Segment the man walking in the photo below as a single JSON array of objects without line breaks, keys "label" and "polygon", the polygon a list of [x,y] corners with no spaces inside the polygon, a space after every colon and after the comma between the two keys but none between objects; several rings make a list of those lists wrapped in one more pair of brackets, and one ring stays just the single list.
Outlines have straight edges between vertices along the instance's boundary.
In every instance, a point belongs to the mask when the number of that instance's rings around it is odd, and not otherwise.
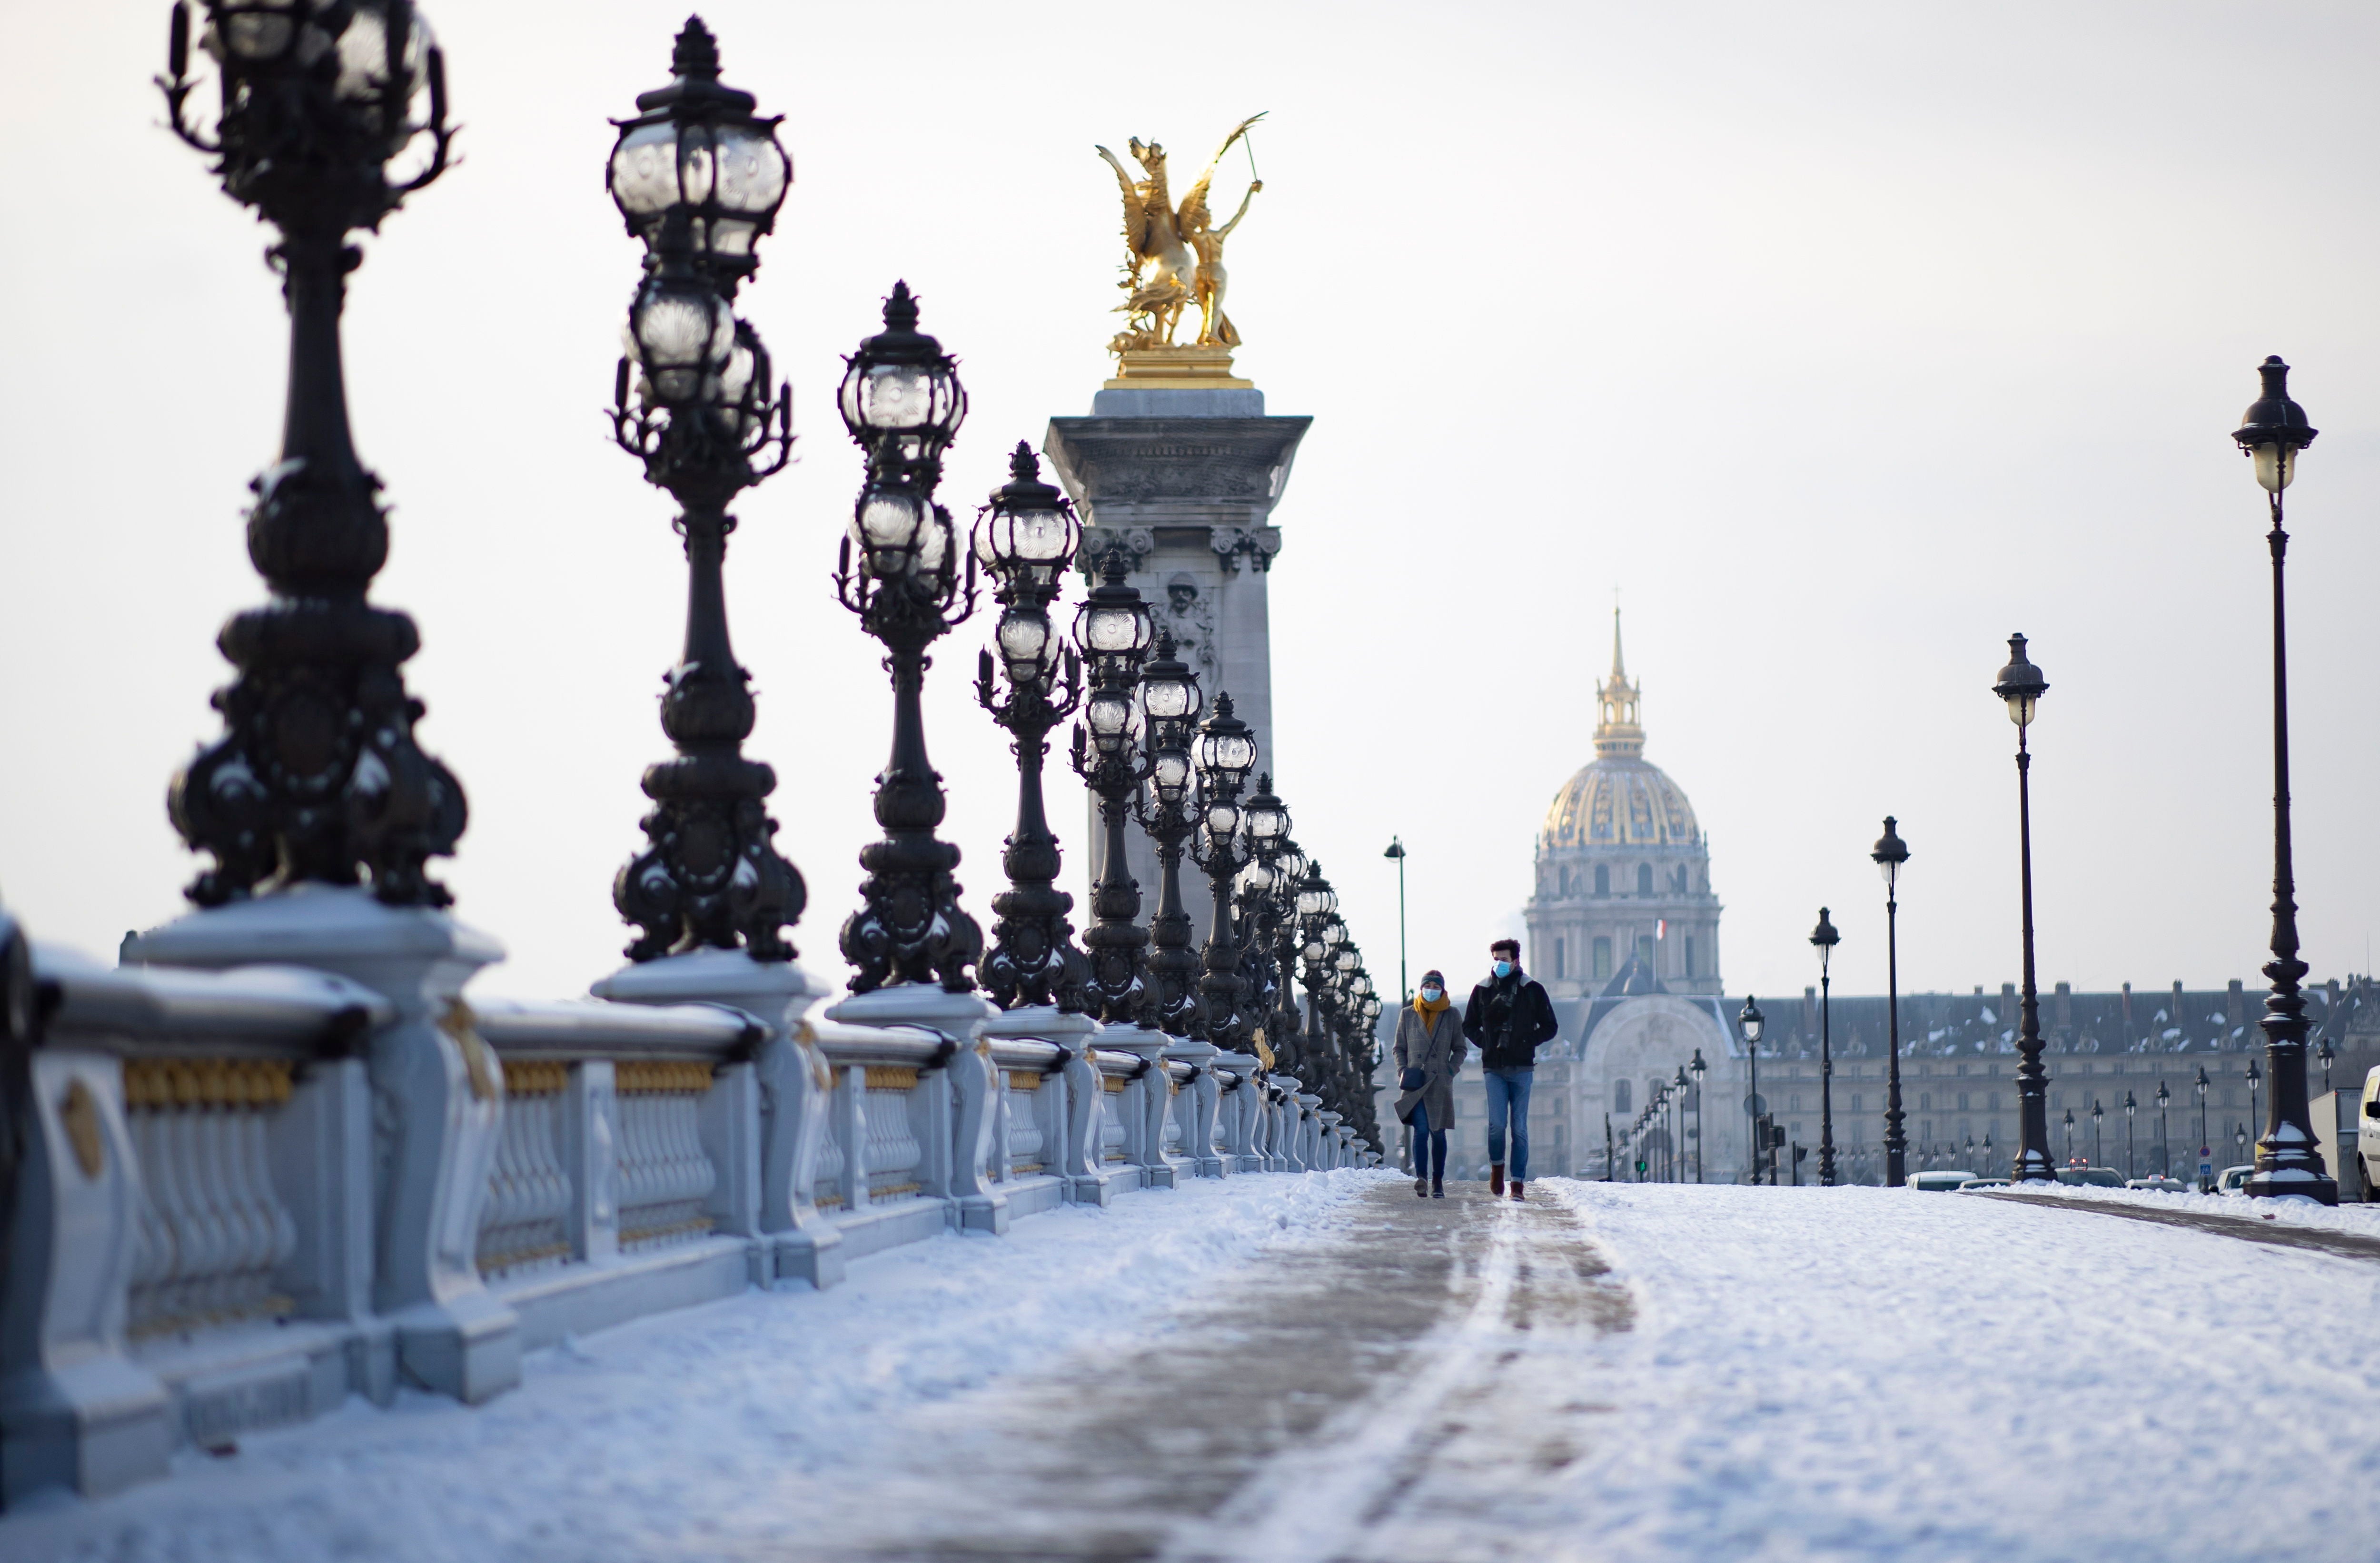
[{"label": "man walking", "polygon": [[1492,976],[1474,988],[1463,1023],[1463,1035],[1480,1050],[1487,1106],[1487,1128],[1491,1196],[1504,1193],[1506,1123],[1510,1121],[1512,1145],[1512,1198],[1523,1200],[1529,1149],[1527,1118],[1536,1047],[1559,1035],[1559,1024],[1543,987],[1525,976],[1519,964],[1520,945],[1507,938],[1491,944]]}]

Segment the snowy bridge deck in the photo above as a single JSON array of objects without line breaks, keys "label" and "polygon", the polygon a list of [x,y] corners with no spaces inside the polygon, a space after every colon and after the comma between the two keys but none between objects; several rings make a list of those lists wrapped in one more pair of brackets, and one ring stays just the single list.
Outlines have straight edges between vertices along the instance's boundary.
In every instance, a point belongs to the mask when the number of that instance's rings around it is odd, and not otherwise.
[{"label": "snowy bridge deck", "polygon": [[[140,1559],[1257,1559],[1451,1563],[1477,1558],[2368,1559],[2380,1534],[2380,1348],[2367,1328],[2380,1283],[2368,1261],[2035,1205],[1903,1193],[1537,1183],[1521,1208],[1464,1184],[1444,1202],[1417,1202],[1402,1179],[1355,1170],[1199,1181],[1049,1213],[996,1242],[953,1233],[855,1262],[839,1290],[743,1294],[533,1352],[519,1390],[477,1409],[424,1394],[248,1438],[229,1459],[183,1454],[171,1478],[94,1504],[66,1498],[0,1521],[0,1558]],[[2278,1213],[2306,1229],[2372,1232],[2371,1212]]]}]

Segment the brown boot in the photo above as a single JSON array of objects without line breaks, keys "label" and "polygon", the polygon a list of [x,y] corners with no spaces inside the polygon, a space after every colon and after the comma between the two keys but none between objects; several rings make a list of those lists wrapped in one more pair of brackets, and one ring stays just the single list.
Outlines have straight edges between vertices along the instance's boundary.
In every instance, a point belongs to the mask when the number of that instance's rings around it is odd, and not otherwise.
[{"label": "brown boot", "polygon": [[1504,1170],[1502,1163],[1492,1163],[1490,1169],[1490,1186],[1491,1197],[1501,1197],[1504,1193]]},{"label": "brown boot", "polygon": [[1524,1181],[1516,1178],[1511,1184],[1511,1198],[1516,1202],[1522,1201],[1524,1197]]}]

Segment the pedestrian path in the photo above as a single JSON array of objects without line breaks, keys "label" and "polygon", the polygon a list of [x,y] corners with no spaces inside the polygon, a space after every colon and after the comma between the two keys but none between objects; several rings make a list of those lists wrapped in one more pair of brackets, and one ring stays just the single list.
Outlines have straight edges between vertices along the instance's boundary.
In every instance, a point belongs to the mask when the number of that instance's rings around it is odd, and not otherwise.
[{"label": "pedestrian path", "polygon": [[1401,1181],[1376,1185],[1337,1230],[1311,1246],[1276,1251],[1249,1267],[1227,1294],[1181,1316],[1161,1335],[1100,1367],[1101,1394],[1086,1397],[1080,1362],[1066,1363],[923,1415],[900,1467],[868,1473],[872,1502],[852,1503],[847,1472],[831,1476],[832,1496],[794,1481],[780,1496],[789,1512],[832,1516],[827,1525],[804,1525],[764,1555],[802,1559],[864,1557],[917,1563],[997,1558],[1186,1563],[1317,1563],[1323,1558],[1427,1563],[1509,1557],[1544,1531],[1532,1494],[1554,1472],[1612,1436],[1612,1406],[1594,1396],[1593,1345],[1633,1326],[1633,1305],[1569,1207],[1549,1198],[1518,1206],[1469,1184],[1447,1200],[1419,1200]]}]

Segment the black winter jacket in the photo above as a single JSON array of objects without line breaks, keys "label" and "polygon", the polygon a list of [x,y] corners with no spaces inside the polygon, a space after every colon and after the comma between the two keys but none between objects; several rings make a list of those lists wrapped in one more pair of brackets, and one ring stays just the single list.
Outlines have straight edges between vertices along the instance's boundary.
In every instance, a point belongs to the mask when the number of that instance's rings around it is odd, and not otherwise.
[{"label": "black winter jacket", "polygon": [[1533,1069],[1536,1048],[1559,1035],[1559,1024],[1545,990],[1516,965],[1512,977],[1486,981],[1474,987],[1463,1016],[1463,1034],[1480,1051],[1483,1070]]}]

